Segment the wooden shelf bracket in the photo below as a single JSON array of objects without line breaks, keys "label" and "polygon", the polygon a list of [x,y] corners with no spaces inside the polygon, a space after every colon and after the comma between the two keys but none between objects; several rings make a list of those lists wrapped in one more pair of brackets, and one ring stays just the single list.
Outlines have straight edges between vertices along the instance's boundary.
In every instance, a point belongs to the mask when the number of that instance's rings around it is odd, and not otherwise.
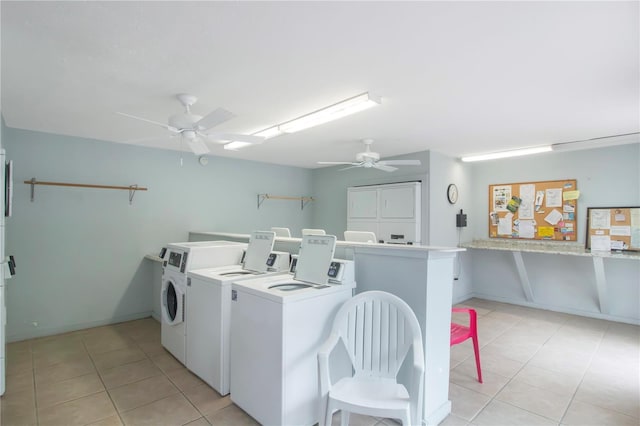
[{"label": "wooden shelf bracket", "polygon": [[306,205],[311,202],[316,200],[312,197],[308,197],[304,196],[300,197],[285,196],[281,196],[266,194],[257,194],[257,208],[259,209],[263,202],[268,199],[292,200],[296,201],[300,201],[301,205],[301,210],[303,210]]},{"label": "wooden shelf bracket", "polygon": [[129,204],[131,205],[136,192],[137,191],[147,191],[148,188],[139,186],[135,184],[128,186],[97,185],[93,184],[83,184],[73,183],[57,182],[37,181],[35,177],[29,180],[23,182],[30,185],[30,198],[31,202],[34,202],[35,196],[35,185],[59,186],[72,187],[105,189],[128,190],[129,192]]}]

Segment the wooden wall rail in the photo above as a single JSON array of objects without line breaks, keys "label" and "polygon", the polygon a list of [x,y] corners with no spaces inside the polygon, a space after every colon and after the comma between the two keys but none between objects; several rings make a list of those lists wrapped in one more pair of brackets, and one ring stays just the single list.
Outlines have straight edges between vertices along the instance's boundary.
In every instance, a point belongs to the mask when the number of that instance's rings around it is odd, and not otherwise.
[{"label": "wooden wall rail", "polygon": [[149,189],[145,187],[140,187],[136,184],[128,186],[103,185],[59,182],[41,181],[37,181],[35,177],[30,180],[23,181],[27,184],[31,185],[31,200],[33,203],[35,196],[35,185],[56,186],[70,187],[91,188],[104,189],[127,190],[129,191],[129,202],[131,204],[136,191],[146,191]]}]

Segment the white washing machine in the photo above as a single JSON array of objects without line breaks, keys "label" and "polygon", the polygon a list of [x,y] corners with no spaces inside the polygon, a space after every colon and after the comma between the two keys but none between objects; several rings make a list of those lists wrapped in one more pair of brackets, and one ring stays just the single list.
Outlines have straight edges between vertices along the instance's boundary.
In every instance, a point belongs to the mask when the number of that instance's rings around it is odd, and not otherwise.
[{"label": "white washing machine", "polygon": [[186,305],[187,272],[191,270],[239,263],[247,244],[227,241],[208,241],[203,242],[173,243],[168,245],[164,256],[161,295],[161,344],[177,359],[185,365],[186,339],[185,313]]},{"label": "white washing machine", "polygon": [[[289,275],[250,279],[232,283],[230,388],[232,401],[263,425],[311,425],[319,422],[318,375],[317,352],[328,337],[334,317],[341,305],[352,296],[355,286],[353,261],[332,259],[335,248],[335,236],[308,236],[303,237],[294,278]],[[341,365],[350,372],[349,359],[343,359]]]},{"label": "white washing machine", "polygon": [[231,303],[231,282],[261,276],[288,273],[290,261],[290,253],[272,251],[275,236],[274,232],[254,231],[251,236],[242,265],[234,265],[196,270],[188,273],[187,290],[188,308],[186,314],[186,367],[223,396],[229,393],[229,374]]}]

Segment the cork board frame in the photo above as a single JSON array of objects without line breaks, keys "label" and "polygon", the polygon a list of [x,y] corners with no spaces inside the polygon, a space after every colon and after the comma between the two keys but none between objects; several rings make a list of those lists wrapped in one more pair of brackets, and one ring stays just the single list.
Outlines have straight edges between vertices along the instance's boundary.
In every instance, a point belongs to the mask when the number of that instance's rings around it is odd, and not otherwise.
[{"label": "cork board frame", "polygon": [[593,249],[621,251],[631,251],[640,252],[640,206],[635,206],[631,207],[591,207],[587,208],[587,230],[585,242],[585,247],[589,250]]},{"label": "cork board frame", "polygon": [[509,183],[489,185],[488,201],[489,209],[488,226],[490,238],[558,241],[577,241],[578,230],[577,223],[578,201],[579,193],[576,179]]}]

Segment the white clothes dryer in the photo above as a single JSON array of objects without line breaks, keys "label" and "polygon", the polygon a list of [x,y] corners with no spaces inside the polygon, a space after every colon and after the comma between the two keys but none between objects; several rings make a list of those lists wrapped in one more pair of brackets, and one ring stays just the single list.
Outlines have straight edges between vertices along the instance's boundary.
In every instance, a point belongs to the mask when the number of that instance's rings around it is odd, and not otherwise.
[{"label": "white clothes dryer", "polygon": [[[187,288],[188,309],[186,315],[186,336],[186,367],[222,395],[228,395],[230,384],[230,334],[231,312],[231,287],[233,282],[259,277],[288,274],[290,254],[282,252],[271,252],[266,259],[264,271],[253,271],[238,265],[204,269],[189,272]],[[248,256],[253,248],[249,247]]]},{"label": "white clothes dryer", "polygon": [[[340,306],[353,295],[355,285],[353,261],[331,259],[335,249],[335,236],[310,236],[304,236],[297,263],[295,276],[283,275],[249,279],[232,283],[230,391],[232,401],[263,425],[312,425],[320,420],[319,412],[317,352],[328,337],[333,319]],[[341,360],[345,370],[350,372],[350,362],[346,358]]]},{"label": "white clothes dryer", "polygon": [[196,268],[213,267],[238,263],[247,244],[227,241],[211,241],[206,242],[172,243],[167,246],[167,252],[164,257],[161,293],[161,344],[179,361],[185,365],[186,359],[186,329],[185,322],[187,271]]}]

